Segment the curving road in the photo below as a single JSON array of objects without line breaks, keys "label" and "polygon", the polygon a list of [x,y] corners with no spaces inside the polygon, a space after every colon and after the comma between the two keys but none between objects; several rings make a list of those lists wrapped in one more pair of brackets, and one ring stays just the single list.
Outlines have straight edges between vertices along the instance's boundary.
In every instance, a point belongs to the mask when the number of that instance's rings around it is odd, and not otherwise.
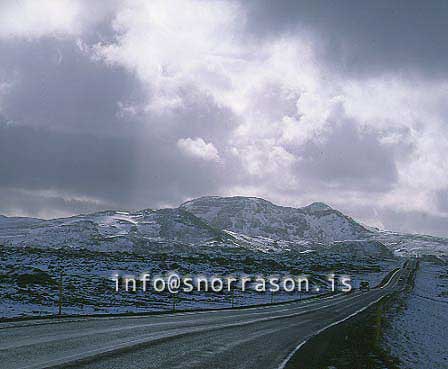
[{"label": "curving road", "polygon": [[58,320],[47,319],[0,324],[0,368],[65,368],[71,366],[78,368],[130,368],[134,369],[145,368],[245,368],[270,369],[287,368],[289,360],[310,337],[359,313],[388,295],[404,287],[414,263],[410,261],[393,274],[383,286],[363,293],[357,292],[318,299],[278,305],[234,310],[220,310],[148,316],[69,318]]}]

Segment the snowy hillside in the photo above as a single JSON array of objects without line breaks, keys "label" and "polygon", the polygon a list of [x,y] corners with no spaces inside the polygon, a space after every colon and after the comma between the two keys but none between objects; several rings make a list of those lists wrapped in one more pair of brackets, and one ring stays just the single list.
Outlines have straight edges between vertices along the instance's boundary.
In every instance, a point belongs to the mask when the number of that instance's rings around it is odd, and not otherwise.
[{"label": "snowy hillside", "polygon": [[169,209],[153,210],[147,209],[137,212],[109,211],[52,220],[32,220],[22,217],[20,221],[5,217],[0,218],[0,243],[7,245],[17,246],[86,248],[91,250],[106,251],[138,251],[145,247],[154,248],[158,245],[166,243],[199,244],[216,240],[223,240],[231,238],[227,233],[215,229],[193,215],[181,209]]},{"label": "snowy hillside", "polygon": [[261,236],[282,240],[295,241],[310,240],[325,242],[363,238],[371,232],[344,214],[322,203],[315,203],[302,208],[294,208],[278,206],[260,198],[238,197],[203,197],[182,204],[181,207],[218,228],[257,237]]},{"label": "snowy hillside", "polygon": [[349,217],[323,203],[314,203],[302,208],[283,207],[259,198],[247,197],[204,197],[183,203],[179,208],[154,210],[148,209],[133,212],[125,211],[106,211],[64,218],[49,220],[0,216],[0,245],[24,247],[88,249],[94,251],[120,251],[142,253],[205,247],[209,249],[228,248],[232,249],[236,248],[266,253],[294,252],[302,255],[312,252],[339,254],[351,258],[359,258],[363,255],[369,256],[388,257],[384,245],[398,255],[433,254],[444,254],[448,252],[448,243],[446,239],[429,236],[403,234],[366,228]]},{"label": "snowy hillside", "polygon": [[425,255],[444,256],[448,255],[448,239],[446,238],[427,235],[413,234],[405,234],[388,231],[378,231],[374,233],[375,239],[383,243],[398,256],[418,256]]},{"label": "snowy hillside", "polygon": [[[229,198],[209,197],[190,201],[174,209],[127,211],[106,211],[51,220],[0,217],[0,297],[4,316],[53,314],[58,300],[57,282],[61,268],[65,274],[65,290],[64,311],[74,313],[114,312],[170,309],[172,302],[170,295],[118,294],[112,293],[110,277],[113,270],[123,275],[136,275],[144,271],[161,274],[174,270],[181,274],[232,275],[272,275],[307,274],[315,281],[324,281],[328,273],[351,276],[356,287],[362,279],[377,282],[401,262],[393,254],[422,253],[425,246],[432,252],[446,248],[445,240],[427,236],[415,236],[367,229],[342,213],[322,203],[315,203],[299,209],[278,206],[262,199],[238,197]],[[200,294],[183,296],[182,308],[229,306],[229,296]],[[238,294],[241,303],[248,304],[270,301],[270,295]],[[276,296],[277,300],[295,298],[287,294]]]}]

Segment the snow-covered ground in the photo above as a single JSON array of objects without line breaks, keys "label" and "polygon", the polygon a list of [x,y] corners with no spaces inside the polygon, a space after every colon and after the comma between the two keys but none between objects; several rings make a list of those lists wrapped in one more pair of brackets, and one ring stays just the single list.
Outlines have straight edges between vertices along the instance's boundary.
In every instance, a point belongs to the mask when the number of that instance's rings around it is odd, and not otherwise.
[{"label": "snow-covered ground", "polygon": [[424,368],[439,369],[448,369],[448,269],[446,264],[442,265],[422,261],[415,280],[415,287],[406,300],[405,309],[392,320],[392,325],[386,331],[386,346],[394,356],[398,357],[401,361],[403,369],[420,369]]},{"label": "snow-covered ground", "polygon": [[[278,206],[262,199],[238,197],[227,198],[207,197],[190,201],[177,208],[169,209],[129,211],[105,211],[52,220],[0,217],[0,316],[52,314],[57,310],[57,282],[60,270],[64,270],[64,312],[73,313],[148,311],[171,309],[172,301],[170,295],[111,294],[112,273],[139,275],[145,271],[152,274],[176,271],[180,274],[233,275],[237,274],[262,275],[311,274],[316,280],[325,281],[328,274],[351,275],[354,288],[359,286],[359,280],[367,280],[375,286],[386,273],[397,266],[399,259],[394,255],[420,255],[427,249],[433,257],[448,251],[448,240],[429,236],[405,235],[366,228],[335,209],[319,202],[298,209]],[[228,295],[196,295],[182,297],[177,305],[182,309],[227,306],[231,303]],[[242,305],[270,302],[270,294],[247,293],[236,299],[235,304]],[[275,296],[275,302],[298,297],[285,294]]]},{"label": "snow-covered ground", "polygon": [[278,206],[262,199],[243,197],[222,198],[218,197],[205,197],[189,201],[178,208],[154,210],[146,209],[135,211],[107,211],[49,220],[0,216],[0,245],[21,247],[86,249],[94,251],[109,252],[119,251],[124,252],[145,253],[160,250],[165,252],[167,248],[178,249],[182,246],[197,248],[198,246],[232,248],[243,248],[264,253],[273,252],[282,253],[286,251],[311,252],[330,247],[334,249],[335,254],[352,253],[351,257],[356,261],[367,253],[373,257],[393,251],[398,256],[433,255],[443,255],[448,253],[448,239],[430,236],[405,234],[368,228],[355,221],[337,210],[318,202],[302,208],[293,208]]},{"label": "snow-covered ground", "polygon": [[[63,313],[68,314],[81,314],[162,311],[172,309],[172,295],[149,292],[145,293],[139,289],[136,293],[121,291],[115,293],[112,274],[140,276],[144,271],[154,275],[161,275],[169,271],[176,271],[181,275],[218,275],[222,276],[246,274],[251,276],[262,275],[267,276],[273,274],[280,276],[305,274],[309,276],[311,287],[318,285],[323,293],[327,274],[334,272],[338,275],[351,275],[353,285],[358,286],[360,280],[369,280],[373,285],[379,282],[389,271],[397,266],[398,260],[376,260],[372,259],[360,260],[356,263],[350,259],[335,258],[331,253],[327,258],[316,252],[304,254],[297,258],[297,254],[285,255],[248,252],[237,254],[230,250],[226,253],[196,253],[190,252],[183,255],[176,253],[155,253],[143,256],[138,254],[93,252],[86,250],[49,250],[25,248],[0,247],[0,317],[33,316],[56,314],[58,307],[58,282],[60,270],[64,270],[63,283]],[[181,293],[176,303],[178,309],[210,308],[231,307],[231,296],[229,292],[219,293],[206,292],[189,294]],[[261,304],[272,302],[270,292],[258,293],[250,289],[243,293],[237,290],[234,297],[234,306]],[[315,291],[307,293],[275,293],[274,302],[311,297]]]}]

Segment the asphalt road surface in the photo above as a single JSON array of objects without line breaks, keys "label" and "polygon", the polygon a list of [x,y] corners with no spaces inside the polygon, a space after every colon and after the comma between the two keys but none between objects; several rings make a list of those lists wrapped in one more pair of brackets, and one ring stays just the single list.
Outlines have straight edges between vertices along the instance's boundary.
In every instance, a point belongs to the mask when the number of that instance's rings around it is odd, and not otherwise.
[{"label": "asphalt road surface", "polygon": [[367,292],[357,292],[279,305],[233,310],[220,310],[147,316],[71,318],[57,320],[49,319],[4,323],[0,323],[0,368],[64,368],[72,366],[78,368],[130,369],[149,368],[205,368],[209,369],[230,368],[268,368],[273,369],[288,368],[288,361],[309,338],[356,315],[386,296],[404,287],[414,263],[409,261],[401,269],[397,270],[381,288],[374,288]]}]

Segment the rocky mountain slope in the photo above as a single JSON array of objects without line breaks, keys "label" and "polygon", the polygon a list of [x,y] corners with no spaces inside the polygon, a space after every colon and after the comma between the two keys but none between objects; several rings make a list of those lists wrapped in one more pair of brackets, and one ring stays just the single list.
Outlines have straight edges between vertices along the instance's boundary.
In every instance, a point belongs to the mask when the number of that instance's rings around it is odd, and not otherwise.
[{"label": "rocky mountain slope", "polygon": [[415,254],[427,251],[432,254],[447,253],[448,243],[445,239],[428,236],[406,235],[366,228],[341,212],[322,203],[314,203],[302,208],[282,207],[260,198],[246,197],[213,197],[200,198],[186,202],[178,208],[154,210],[148,209],[133,212],[125,211],[106,211],[64,218],[49,220],[0,216],[0,245],[24,247],[88,249],[94,251],[121,251],[142,253],[203,247],[228,249],[237,248],[266,253],[293,252],[304,254],[312,252],[337,252],[347,255],[347,246],[353,257],[358,257],[362,254],[373,256],[384,255],[384,244],[389,249],[400,254]]},{"label": "rocky mountain slope", "polygon": [[281,207],[259,198],[245,197],[203,197],[182,204],[180,208],[188,211],[217,228],[224,229],[243,234],[256,237],[267,237],[279,240],[296,241],[311,240],[321,242],[327,242],[363,238],[367,237],[371,232],[349,217],[323,203],[314,203],[302,208]]},{"label": "rocky mountain slope", "polygon": [[[291,275],[308,274],[314,282],[324,283],[328,273],[352,276],[355,288],[361,280],[368,280],[374,285],[401,262],[393,254],[430,253],[434,256],[447,251],[447,243],[444,239],[427,236],[406,235],[366,228],[349,217],[323,203],[315,203],[302,208],[293,208],[278,206],[262,199],[239,197],[206,197],[187,202],[177,208],[154,210],[148,209],[137,211],[105,211],[52,220],[0,217],[0,316],[51,314],[57,311],[58,293],[57,283],[62,269],[64,276],[64,313],[84,313],[165,310],[173,308],[170,294],[116,293],[112,291],[111,272],[118,272],[122,275],[138,275],[147,271],[161,275],[171,270],[184,275]],[[181,308],[230,306],[230,295],[197,293],[182,296]],[[271,295],[252,292],[236,296],[239,304],[265,303],[271,301]],[[285,293],[274,297],[279,301],[298,297]]]},{"label": "rocky mountain slope", "polygon": [[170,209],[153,210],[149,209],[135,212],[117,211],[108,211],[51,220],[42,220],[26,218],[10,218],[4,217],[0,219],[0,244],[16,246],[47,247],[63,248],[61,247],[82,248],[99,251],[120,251],[137,252],[146,249],[156,249],[160,247],[168,247],[177,244],[189,245],[215,241],[222,241],[232,238],[227,233],[212,227],[192,214],[180,208]]}]

